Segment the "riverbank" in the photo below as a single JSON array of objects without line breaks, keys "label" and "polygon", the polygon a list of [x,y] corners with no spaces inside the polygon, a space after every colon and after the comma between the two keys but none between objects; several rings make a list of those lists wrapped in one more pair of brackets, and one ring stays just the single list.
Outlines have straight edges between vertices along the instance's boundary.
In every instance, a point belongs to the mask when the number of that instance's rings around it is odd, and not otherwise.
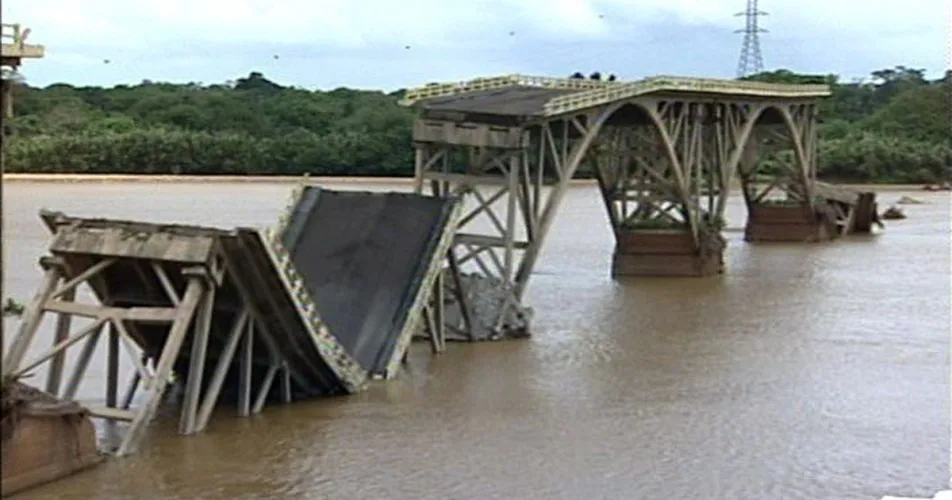
[{"label": "riverbank", "polygon": [[[50,174],[12,173],[2,175],[2,182],[92,183],[116,183],[139,182],[162,183],[217,183],[221,184],[238,183],[293,184],[300,182],[306,178],[302,176],[236,176],[232,175],[210,176],[162,175],[118,174]],[[408,184],[413,181],[411,177],[332,176],[310,176],[308,180],[317,183],[352,184]],[[852,188],[876,191],[913,191],[922,190],[922,184],[866,184],[844,183],[839,185]],[[572,179],[571,184],[580,186],[596,184],[594,179]],[[740,187],[736,181],[732,187]]]}]

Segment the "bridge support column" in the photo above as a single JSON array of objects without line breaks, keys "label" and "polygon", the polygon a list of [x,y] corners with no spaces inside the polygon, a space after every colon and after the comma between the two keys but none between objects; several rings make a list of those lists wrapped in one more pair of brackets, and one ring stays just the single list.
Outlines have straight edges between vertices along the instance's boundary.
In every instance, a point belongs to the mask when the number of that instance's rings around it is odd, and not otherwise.
[{"label": "bridge support column", "polygon": [[464,205],[446,267],[444,319],[446,340],[480,340],[527,336],[532,310],[522,305],[522,298],[545,239],[570,181],[602,125],[603,116],[597,111],[529,124],[516,122],[503,125],[423,117],[417,120],[414,130],[416,157],[415,190],[439,196],[463,195]]},{"label": "bridge support column", "polygon": [[701,252],[696,246],[690,232],[679,230],[621,230],[616,233],[617,240],[612,263],[612,276],[700,277],[717,275],[724,271],[723,251],[725,245],[715,242],[707,251]]},{"label": "bridge support column", "polygon": [[13,106],[13,92],[14,84],[12,81],[5,79],[0,79],[0,101],[3,101],[0,105],[3,120],[11,119],[14,117]]},{"label": "bridge support column", "polygon": [[720,274],[724,271],[723,257],[725,242],[720,233],[723,208],[717,202],[728,193],[719,168],[723,161],[718,155],[729,151],[729,136],[711,125],[711,120],[719,110],[704,102],[642,99],[639,105],[622,105],[608,122],[593,153],[596,174],[616,240],[611,272],[612,276],[664,276],[699,277]]}]

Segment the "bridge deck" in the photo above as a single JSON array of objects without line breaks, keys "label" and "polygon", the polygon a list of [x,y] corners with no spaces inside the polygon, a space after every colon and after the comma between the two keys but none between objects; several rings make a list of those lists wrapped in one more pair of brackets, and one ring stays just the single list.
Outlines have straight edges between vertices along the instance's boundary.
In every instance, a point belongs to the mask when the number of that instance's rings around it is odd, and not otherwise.
[{"label": "bridge deck", "polygon": [[457,206],[457,199],[401,193],[382,193],[326,190],[312,185],[303,188],[290,210],[282,241],[311,297],[321,305],[322,315],[340,343],[370,374],[388,377],[394,375],[421,318],[423,305],[441,268],[452,238]]},{"label": "bridge deck", "polygon": [[873,224],[883,226],[879,217],[875,192],[855,189],[817,181],[814,187],[816,195],[831,204],[836,205],[834,209],[842,215],[844,232],[849,233],[870,233]]},{"label": "bridge deck", "polygon": [[613,82],[510,75],[501,77],[481,78],[457,83],[433,84],[409,90],[401,104],[408,106],[418,106],[424,110],[435,111],[492,114],[502,116],[546,117],[558,115],[627,100],[650,93],[686,93],[716,96],[740,96],[763,99],[811,99],[830,95],[830,88],[825,85],[793,85],[743,81],[659,76],[631,82]]},{"label": "bridge deck", "polygon": [[421,105],[424,110],[489,114],[504,116],[540,116],[544,114],[544,108],[546,103],[557,97],[577,92],[571,89],[559,89],[524,86],[516,86],[505,88],[479,91],[430,99],[422,102]]}]

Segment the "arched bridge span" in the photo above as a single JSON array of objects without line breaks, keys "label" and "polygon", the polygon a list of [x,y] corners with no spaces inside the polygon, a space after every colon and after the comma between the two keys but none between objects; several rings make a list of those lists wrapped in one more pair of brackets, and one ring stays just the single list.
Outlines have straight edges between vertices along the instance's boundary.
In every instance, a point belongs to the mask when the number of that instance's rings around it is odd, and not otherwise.
[{"label": "arched bridge span", "polygon": [[[512,75],[447,84],[432,84],[408,91],[402,103],[419,110],[413,131],[416,191],[439,195],[464,194],[470,199],[450,254],[453,281],[463,288],[446,312],[447,326],[474,338],[525,334],[530,312],[520,301],[570,180],[583,165],[595,174],[616,239],[613,275],[707,276],[723,272],[724,241],[720,234],[732,179],[740,177],[750,213],[747,240],[821,240],[849,230],[850,214],[832,214],[830,206],[817,192],[817,113],[819,101],[831,93],[827,85],[799,85],[659,76],[633,82],[607,82]],[[766,181],[758,172],[758,156],[779,147],[790,153]],[[779,201],[767,197],[777,188],[787,195]]]}]

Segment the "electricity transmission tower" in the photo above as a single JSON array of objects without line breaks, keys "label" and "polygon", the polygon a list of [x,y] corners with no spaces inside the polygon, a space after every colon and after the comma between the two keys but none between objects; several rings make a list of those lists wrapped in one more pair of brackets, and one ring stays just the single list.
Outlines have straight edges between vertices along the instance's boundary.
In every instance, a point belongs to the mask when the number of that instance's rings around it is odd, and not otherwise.
[{"label": "electricity transmission tower", "polygon": [[758,9],[758,0],[747,0],[747,6],[745,11],[735,14],[735,16],[745,16],[746,19],[745,28],[736,30],[735,33],[743,33],[744,37],[737,70],[737,77],[742,77],[758,73],[763,71],[763,60],[760,46],[759,33],[767,33],[768,31],[759,27],[758,19],[760,15],[769,15]]}]

